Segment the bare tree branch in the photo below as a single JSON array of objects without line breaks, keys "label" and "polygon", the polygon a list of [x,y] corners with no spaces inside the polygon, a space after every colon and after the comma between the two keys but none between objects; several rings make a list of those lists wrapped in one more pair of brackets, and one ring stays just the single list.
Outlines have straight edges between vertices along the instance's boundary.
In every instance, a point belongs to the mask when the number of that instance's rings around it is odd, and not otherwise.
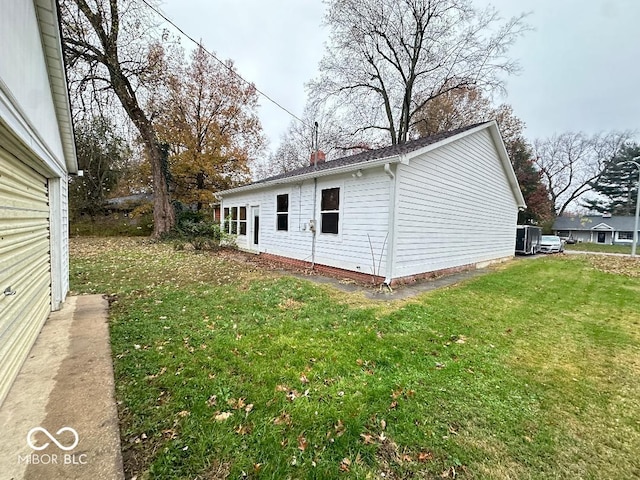
[{"label": "bare tree branch", "polygon": [[332,30],[326,53],[320,64],[321,75],[308,85],[312,103],[343,111],[344,115],[361,123],[354,131],[372,130],[365,127],[386,125],[387,138],[392,144],[405,142],[414,133],[415,118],[427,103],[452,90],[473,86],[483,86],[490,90],[503,88],[504,75],[517,71],[517,63],[505,57],[508,47],[527,29],[523,15],[513,18],[502,24],[496,11],[490,8],[481,11],[474,9],[470,0],[330,0],[325,22]]}]

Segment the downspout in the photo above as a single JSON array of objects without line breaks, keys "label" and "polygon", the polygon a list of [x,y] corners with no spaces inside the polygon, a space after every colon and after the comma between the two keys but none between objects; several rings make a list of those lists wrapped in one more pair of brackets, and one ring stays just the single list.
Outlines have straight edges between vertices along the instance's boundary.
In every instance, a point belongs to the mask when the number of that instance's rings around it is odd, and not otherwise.
[{"label": "downspout", "polygon": [[316,213],[317,191],[317,178],[314,177],[313,182],[314,180],[313,199],[313,208],[312,219],[310,228],[312,235],[312,241],[311,264],[312,271],[315,267],[315,261],[316,239],[316,233],[317,229],[316,224]]},{"label": "downspout", "polygon": [[[317,177],[314,177],[313,204],[313,208],[312,219],[310,229],[312,233],[311,270],[315,269],[315,259],[317,228],[316,222],[317,220],[316,214],[317,192]],[[312,140],[315,146],[314,153],[314,170],[317,169],[318,153],[318,122],[314,122],[314,137]]]},{"label": "downspout", "polygon": [[395,200],[396,196],[396,176],[392,170],[390,162],[384,165],[384,173],[390,178],[389,197],[388,220],[388,237],[386,263],[386,271],[384,283],[383,285],[391,289],[391,283],[393,279],[393,275],[395,244],[395,216],[396,204]]}]

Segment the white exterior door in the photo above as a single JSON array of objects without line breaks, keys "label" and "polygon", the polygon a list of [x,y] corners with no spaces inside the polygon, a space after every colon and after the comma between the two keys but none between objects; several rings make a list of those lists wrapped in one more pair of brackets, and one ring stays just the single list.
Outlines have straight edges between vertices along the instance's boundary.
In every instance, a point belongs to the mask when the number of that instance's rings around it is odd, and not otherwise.
[{"label": "white exterior door", "polygon": [[49,210],[47,179],[5,151],[0,147],[0,400],[1,404],[51,310],[51,294]]}]

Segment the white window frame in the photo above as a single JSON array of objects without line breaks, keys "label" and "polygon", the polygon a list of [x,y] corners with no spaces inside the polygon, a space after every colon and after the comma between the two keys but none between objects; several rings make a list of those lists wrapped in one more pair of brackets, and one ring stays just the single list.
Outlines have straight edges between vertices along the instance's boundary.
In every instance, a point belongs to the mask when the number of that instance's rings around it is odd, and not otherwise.
[{"label": "white window frame", "polygon": [[[343,197],[344,185],[342,184],[335,185],[319,186],[320,192],[318,205],[319,211],[319,222],[318,231],[320,235],[330,238],[341,238],[343,229],[343,224],[341,224],[341,220],[343,220],[343,206],[344,202]],[[338,195],[338,210],[322,210],[322,192],[325,190],[337,189],[339,190]],[[326,232],[322,232],[323,220],[323,213],[338,213],[338,218],[337,225],[338,229],[338,233]]]},{"label": "white window frame", "polygon": [[[247,221],[248,223],[247,215],[248,209],[246,205],[233,205],[231,206],[225,206],[223,210],[223,230],[228,234],[242,236],[247,236]],[[244,209],[245,213],[245,219],[241,221],[240,217],[241,209]],[[241,226],[244,222],[245,233],[240,233],[241,229]],[[235,212],[235,219],[234,216],[234,210]]]},{"label": "white window frame", "polygon": [[[275,230],[277,234],[288,234],[291,228],[291,203],[292,195],[288,190],[287,192],[276,192],[275,197]],[[287,212],[278,212],[278,197],[282,195],[287,195]],[[280,215],[286,215],[287,221],[287,228],[284,230],[278,228],[279,224],[278,220]]]}]

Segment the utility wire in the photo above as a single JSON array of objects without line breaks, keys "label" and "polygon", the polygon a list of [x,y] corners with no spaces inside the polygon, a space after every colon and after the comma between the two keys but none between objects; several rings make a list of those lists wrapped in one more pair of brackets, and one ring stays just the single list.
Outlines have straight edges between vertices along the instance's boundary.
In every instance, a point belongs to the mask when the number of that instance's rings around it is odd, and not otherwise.
[{"label": "utility wire", "polygon": [[146,0],[141,0],[143,3],[176,29],[184,36],[199,47],[206,53],[237,77],[245,83],[255,88],[256,92],[298,121],[309,128],[313,128],[285,107],[272,98],[267,94],[256,87],[255,85],[244,78],[237,72],[220,59],[214,54],[206,49],[201,43],[197,41],[178,26],[158,9]]}]

